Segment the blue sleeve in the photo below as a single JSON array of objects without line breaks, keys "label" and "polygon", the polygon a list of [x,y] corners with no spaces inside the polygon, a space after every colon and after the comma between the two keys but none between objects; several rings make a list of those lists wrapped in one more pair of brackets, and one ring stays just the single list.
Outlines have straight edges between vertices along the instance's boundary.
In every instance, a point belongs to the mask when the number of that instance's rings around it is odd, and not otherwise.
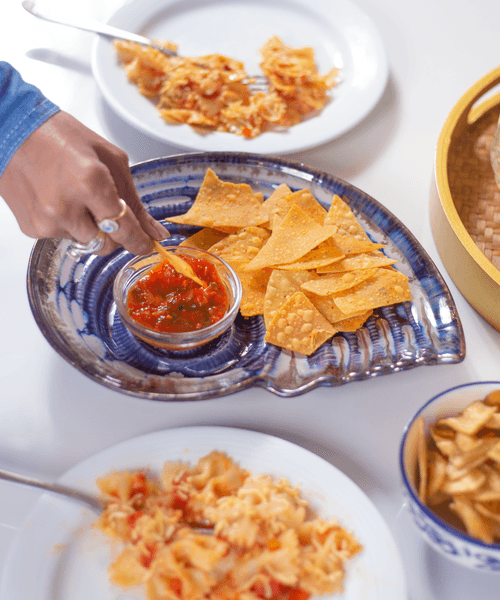
[{"label": "blue sleeve", "polygon": [[25,82],[14,68],[5,62],[0,62],[0,177],[15,152],[28,136],[51,116],[60,109],[44,96],[38,88]]}]

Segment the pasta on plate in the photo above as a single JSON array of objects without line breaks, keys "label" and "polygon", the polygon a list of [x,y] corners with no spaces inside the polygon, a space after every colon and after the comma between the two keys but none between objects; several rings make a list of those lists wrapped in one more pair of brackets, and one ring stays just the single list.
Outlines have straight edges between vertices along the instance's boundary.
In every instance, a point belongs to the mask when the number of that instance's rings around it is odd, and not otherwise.
[{"label": "pasta on plate", "polygon": [[126,587],[144,585],[148,600],[259,600],[265,598],[276,600],[306,600],[312,595],[332,594],[343,591],[346,562],[363,549],[353,534],[340,526],[336,519],[325,520],[318,517],[296,487],[292,487],[288,480],[267,475],[252,475],[224,453],[213,451],[193,465],[180,461],[165,463],[159,480],[146,471],[112,472],[96,481],[107,506],[94,526],[121,544],[109,571],[111,582]]},{"label": "pasta on plate", "polygon": [[[265,131],[288,128],[321,111],[330,100],[329,91],[338,83],[339,69],[333,68],[325,75],[320,75],[316,66],[314,50],[309,47],[294,49],[285,44],[275,35],[260,50],[262,59],[261,68],[269,83],[267,91],[253,91],[249,84],[255,82],[247,75],[243,62],[217,54],[196,57],[169,56],[156,49],[142,46],[134,42],[116,41],[115,46],[119,60],[126,72],[129,81],[137,86],[139,92],[154,102],[163,120],[172,125],[187,123],[200,133],[213,131],[228,132],[252,139]],[[171,50],[176,50],[176,46],[167,42],[162,43]]]}]

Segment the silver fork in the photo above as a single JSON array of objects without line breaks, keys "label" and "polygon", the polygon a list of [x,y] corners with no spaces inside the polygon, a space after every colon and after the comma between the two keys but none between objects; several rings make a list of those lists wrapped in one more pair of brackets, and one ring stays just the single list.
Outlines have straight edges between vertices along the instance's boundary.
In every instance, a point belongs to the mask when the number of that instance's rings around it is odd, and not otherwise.
[{"label": "silver fork", "polygon": [[[30,477],[9,471],[0,469],[0,479],[37,488],[60,495],[62,495],[86,504],[95,514],[100,515],[104,508],[104,504],[98,497],[82,491],[59,484],[46,482]],[[199,533],[205,535],[214,535],[213,527],[208,523],[191,523],[188,525]]]},{"label": "silver fork", "polygon": [[40,19],[59,24],[107,36],[113,38],[121,39],[134,42],[152,47],[170,56],[176,56],[175,52],[156,43],[152,40],[143,36],[122,30],[113,26],[90,19],[83,19],[79,18],[74,20],[67,16],[63,19],[48,12],[41,13],[36,7],[35,2],[31,0],[23,0],[22,5],[24,9],[32,15]]},{"label": "silver fork", "polygon": [[104,507],[101,501],[96,497],[76,489],[67,487],[56,483],[51,483],[45,482],[29,477],[8,471],[4,470],[0,470],[0,479],[6,480],[12,482],[26,485],[62,495],[66,496],[84,503],[96,513],[100,514]]},{"label": "silver fork", "polygon": [[[176,52],[167,48],[144,36],[129,32],[101,22],[89,19],[81,19],[75,20],[67,16],[63,19],[48,12],[42,13],[37,9],[34,0],[23,0],[22,5],[24,9],[32,15],[43,20],[95,33],[116,39],[120,39],[134,42],[157,49],[168,56],[177,56]],[[252,91],[266,91],[268,83],[267,77],[261,75],[256,75],[243,82],[248,84]]]}]

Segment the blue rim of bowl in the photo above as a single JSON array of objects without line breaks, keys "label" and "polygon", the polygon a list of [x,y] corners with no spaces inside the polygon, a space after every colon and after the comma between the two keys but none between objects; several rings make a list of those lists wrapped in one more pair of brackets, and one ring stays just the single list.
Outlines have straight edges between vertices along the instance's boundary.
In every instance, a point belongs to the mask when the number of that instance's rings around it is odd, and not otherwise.
[{"label": "blue rim of bowl", "polygon": [[500,387],[500,381],[482,381],[472,382],[455,386],[437,394],[420,407],[407,422],[403,430],[403,434],[399,452],[399,463],[401,476],[406,489],[415,503],[419,506],[420,510],[437,525],[451,535],[458,538],[463,541],[477,546],[486,550],[500,550],[500,543],[494,544],[487,544],[449,525],[443,520],[437,517],[432,510],[422,503],[414,491],[412,486],[407,477],[404,467],[404,448],[410,428],[415,421],[428,406],[443,396],[457,390],[480,385],[492,385],[496,384]]},{"label": "blue rim of bowl", "polygon": [[[232,267],[225,261],[216,255],[201,249],[185,246],[179,251],[190,250],[198,251],[202,255],[209,256],[216,263],[221,263],[230,273],[235,283],[235,292],[232,305],[225,313],[222,318],[209,326],[199,330],[194,330],[180,333],[174,332],[164,335],[169,339],[162,339],[161,332],[148,328],[131,318],[128,320],[126,315],[122,314],[120,303],[116,302],[116,297],[115,293],[117,277],[128,268],[131,263],[138,259],[145,259],[158,253],[156,251],[147,256],[133,258],[122,267],[116,277],[113,286],[113,295],[122,321],[128,326],[131,331],[136,330],[140,334],[160,343],[168,343],[173,345],[185,343],[186,344],[192,343],[192,338],[203,333],[208,336],[212,336],[213,332],[218,332],[214,335],[221,335],[231,324],[237,316],[242,296],[242,287],[238,276]],[[150,265],[148,269],[144,271],[138,279],[146,274],[153,267],[158,263]],[[226,321],[227,324],[222,331],[218,331],[221,327],[221,321]],[[166,245],[165,248],[169,249],[173,248],[178,249],[182,247],[178,246],[175,247]],[[126,312],[126,305],[123,306]],[[181,350],[188,349],[183,347]]]}]

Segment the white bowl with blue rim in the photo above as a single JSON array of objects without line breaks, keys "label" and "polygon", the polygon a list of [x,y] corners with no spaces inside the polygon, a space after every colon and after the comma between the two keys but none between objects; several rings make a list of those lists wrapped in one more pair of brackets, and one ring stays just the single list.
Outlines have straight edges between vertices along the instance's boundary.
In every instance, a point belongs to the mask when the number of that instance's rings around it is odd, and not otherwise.
[{"label": "white bowl with blue rim", "polygon": [[500,381],[485,381],[456,386],[441,393],[431,399],[413,415],[405,427],[401,443],[399,456],[405,506],[410,512],[417,530],[432,548],[447,558],[465,567],[488,573],[500,573],[500,544],[486,544],[451,526],[420,501],[415,482],[415,475],[417,467],[417,422],[420,417],[424,419],[426,434],[429,430],[429,426],[439,419],[457,415],[471,402],[484,399],[491,391],[500,390]]}]

